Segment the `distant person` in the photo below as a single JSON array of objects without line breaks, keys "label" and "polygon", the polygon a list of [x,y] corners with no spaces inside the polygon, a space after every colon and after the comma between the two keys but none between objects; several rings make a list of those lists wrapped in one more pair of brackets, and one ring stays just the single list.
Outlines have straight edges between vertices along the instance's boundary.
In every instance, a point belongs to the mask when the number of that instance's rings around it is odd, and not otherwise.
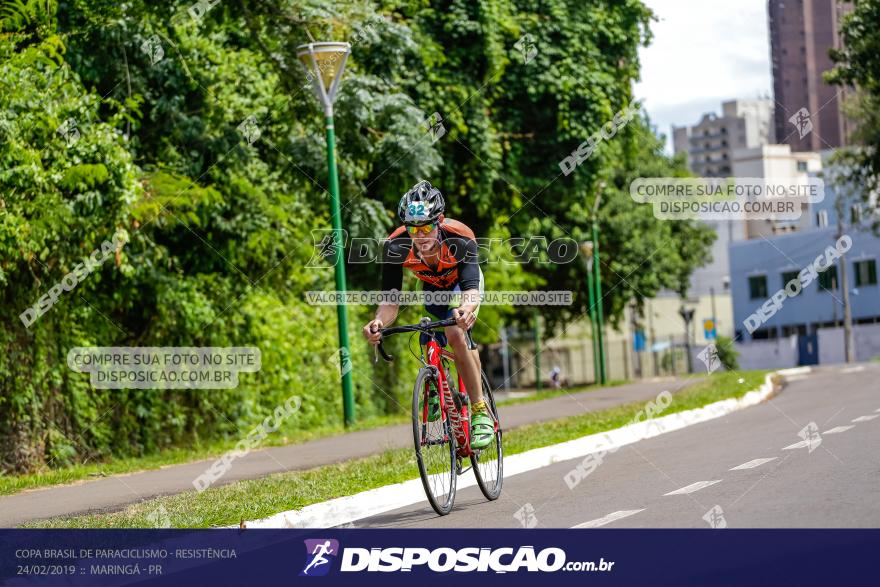
[{"label": "distant person", "polygon": [[561,383],[562,379],[561,374],[561,369],[558,365],[554,365],[554,367],[552,368],[550,376],[552,384],[555,389],[561,388]]}]

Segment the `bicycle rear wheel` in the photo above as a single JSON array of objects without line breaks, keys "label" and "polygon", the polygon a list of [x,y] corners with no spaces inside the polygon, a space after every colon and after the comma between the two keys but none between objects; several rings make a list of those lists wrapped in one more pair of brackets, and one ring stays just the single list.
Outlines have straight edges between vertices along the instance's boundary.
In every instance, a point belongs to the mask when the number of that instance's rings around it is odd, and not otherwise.
[{"label": "bicycle rear wheel", "polygon": [[440,515],[447,515],[453,507],[456,491],[456,444],[449,421],[442,413],[436,421],[428,421],[428,411],[422,408],[430,393],[440,393],[438,382],[430,369],[421,369],[417,378],[413,393],[412,414],[413,430],[416,458],[425,493],[432,508]]},{"label": "bicycle rear wheel", "polygon": [[484,399],[496,423],[496,430],[493,442],[483,449],[476,451],[471,457],[472,466],[479,488],[488,500],[496,500],[500,495],[503,482],[503,465],[502,432],[498,413],[491,387],[485,374],[481,372]]}]

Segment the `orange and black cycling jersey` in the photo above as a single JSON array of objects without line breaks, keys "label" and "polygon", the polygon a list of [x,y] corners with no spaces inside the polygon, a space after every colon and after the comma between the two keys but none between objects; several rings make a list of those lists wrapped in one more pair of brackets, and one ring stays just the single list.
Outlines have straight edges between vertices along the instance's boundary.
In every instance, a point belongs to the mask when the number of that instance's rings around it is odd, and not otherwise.
[{"label": "orange and black cycling jersey", "polygon": [[478,289],[480,277],[477,245],[473,231],[462,222],[445,218],[439,226],[440,251],[436,267],[430,266],[421,259],[405,226],[398,227],[384,243],[382,259],[383,266],[382,287],[383,291],[401,290],[403,281],[403,267],[413,271],[417,277],[425,283],[427,289],[444,290],[451,289],[458,285],[462,291]]}]

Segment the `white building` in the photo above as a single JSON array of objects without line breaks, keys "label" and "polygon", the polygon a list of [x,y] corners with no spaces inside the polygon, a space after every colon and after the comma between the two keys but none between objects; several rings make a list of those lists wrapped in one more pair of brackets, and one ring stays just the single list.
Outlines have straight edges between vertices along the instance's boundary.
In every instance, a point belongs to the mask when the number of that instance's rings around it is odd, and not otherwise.
[{"label": "white building", "polygon": [[[805,185],[810,177],[814,177],[822,171],[822,161],[819,153],[811,152],[792,152],[789,144],[779,145],[774,144],[745,149],[736,149],[733,153],[732,176],[740,178],[761,178],[777,180],[789,184],[800,184]],[[757,238],[801,230],[809,228],[811,221],[808,204],[804,203],[800,219],[796,221],[768,219],[747,221],[746,238]]]}]

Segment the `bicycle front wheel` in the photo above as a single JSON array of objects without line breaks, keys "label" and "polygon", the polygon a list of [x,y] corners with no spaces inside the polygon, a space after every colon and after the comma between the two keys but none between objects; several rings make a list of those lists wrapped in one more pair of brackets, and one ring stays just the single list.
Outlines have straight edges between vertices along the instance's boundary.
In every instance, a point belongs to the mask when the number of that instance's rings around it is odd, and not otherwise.
[{"label": "bicycle front wheel", "polygon": [[485,374],[481,372],[484,399],[496,424],[496,431],[492,442],[485,448],[475,452],[471,457],[472,467],[480,490],[489,501],[496,500],[500,495],[503,482],[503,465],[502,432],[498,413],[491,387]]},{"label": "bicycle front wheel", "polygon": [[453,507],[456,490],[456,443],[448,420],[442,413],[432,422],[427,405],[429,395],[440,393],[439,385],[431,370],[421,369],[417,378],[413,393],[412,412],[412,421],[416,458],[422,482],[430,505],[440,515],[447,515]]}]

